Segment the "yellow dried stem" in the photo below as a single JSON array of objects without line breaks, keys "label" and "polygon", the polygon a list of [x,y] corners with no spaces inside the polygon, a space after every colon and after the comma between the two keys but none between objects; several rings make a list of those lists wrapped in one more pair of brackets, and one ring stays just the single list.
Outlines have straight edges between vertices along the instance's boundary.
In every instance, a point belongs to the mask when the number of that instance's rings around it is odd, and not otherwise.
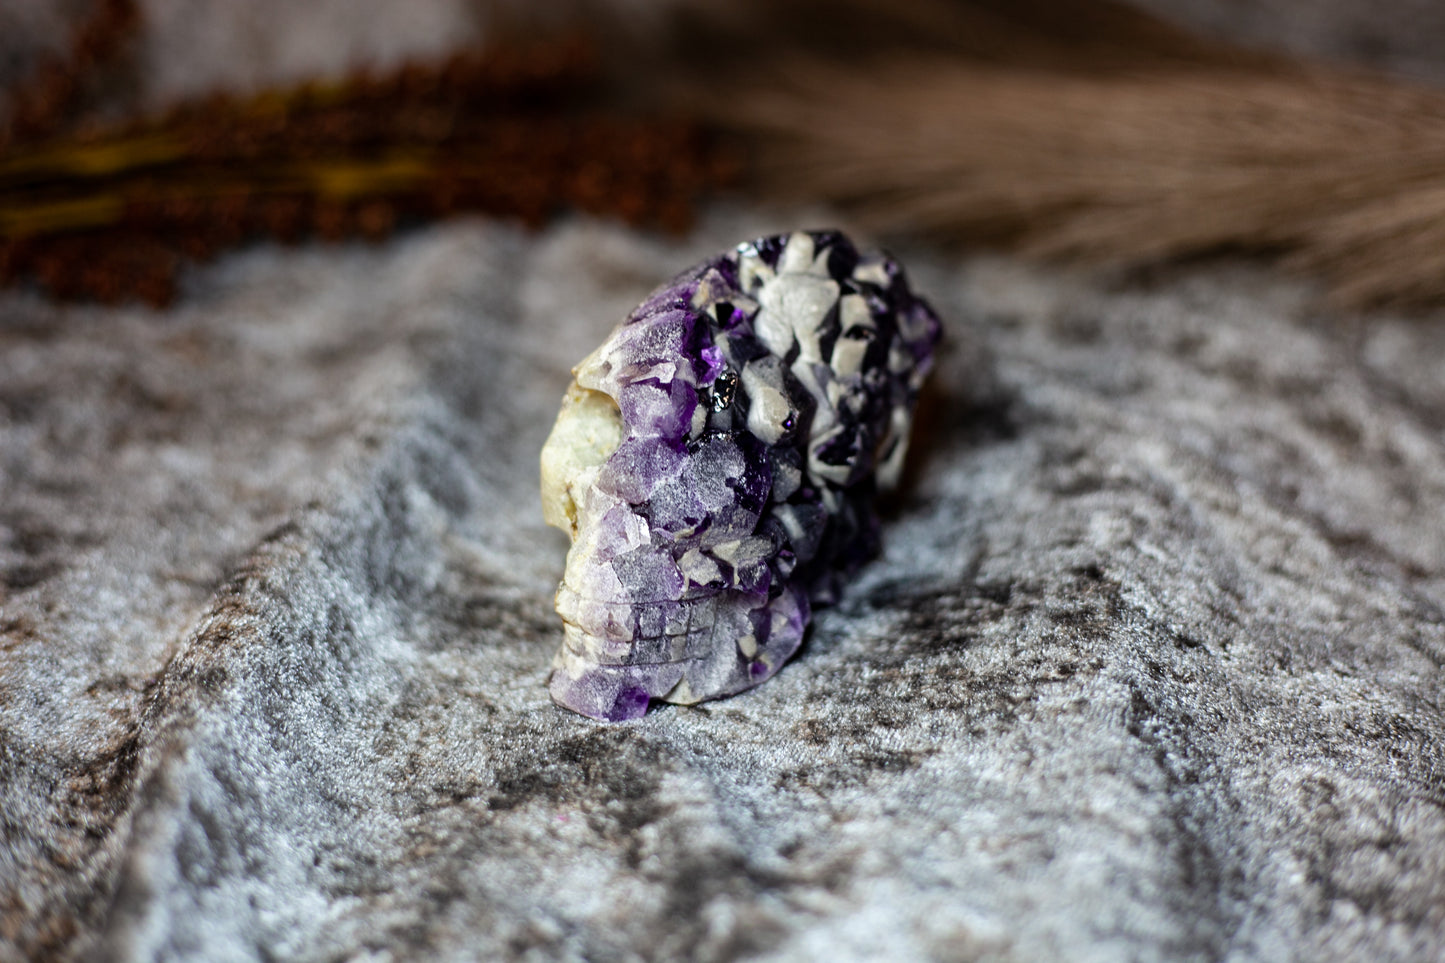
[{"label": "yellow dried stem", "polygon": [[940,58],[912,59],[855,72],[821,60],[795,66],[785,80],[748,90],[721,120],[757,140],[763,182],[788,199],[843,203],[879,232],[922,232],[970,241],[1003,238],[1032,254],[1128,264],[1225,248],[1280,249],[1291,253],[1291,263],[1327,271],[1336,296],[1351,303],[1445,297],[1445,111],[1445,93],[1363,75],[1314,69],[1192,66],[1121,71],[1105,75],[1012,69]]}]

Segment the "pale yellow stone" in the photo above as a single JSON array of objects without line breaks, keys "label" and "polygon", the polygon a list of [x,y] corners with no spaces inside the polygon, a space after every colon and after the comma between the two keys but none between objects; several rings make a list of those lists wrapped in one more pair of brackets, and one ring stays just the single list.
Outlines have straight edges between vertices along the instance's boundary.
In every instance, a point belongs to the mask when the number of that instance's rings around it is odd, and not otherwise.
[{"label": "pale yellow stone", "polygon": [[541,495],[544,521],[576,538],[578,503],[606,460],[621,443],[623,436],[621,413],[612,398],[600,392],[581,387],[574,381],[568,388],[555,424],[541,452]]}]

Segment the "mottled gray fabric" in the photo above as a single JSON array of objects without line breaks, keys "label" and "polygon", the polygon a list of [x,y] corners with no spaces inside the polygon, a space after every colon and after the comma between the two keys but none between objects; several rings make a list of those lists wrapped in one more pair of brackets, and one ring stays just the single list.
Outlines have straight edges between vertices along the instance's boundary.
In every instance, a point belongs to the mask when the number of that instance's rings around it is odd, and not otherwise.
[{"label": "mottled gray fabric", "polygon": [[[737,698],[609,727],[552,706],[543,681],[561,629],[550,607],[567,540],[540,523],[536,460],[573,364],[650,288],[706,254],[750,235],[826,222],[772,212],[718,211],[680,243],[580,220],[534,235],[486,221],[451,222],[373,246],[254,247],[192,272],[174,310],[59,308],[22,291],[0,292],[0,960],[1083,960],[1439,960],[1445,952],[1445,319],[1339,316],[1263,267],[1216,266],[1107,278],[919,250],[897,252],[947,320],[948,344],[923,411],[907,486],[889,508],[884,550],[776,679]],[[436,53],[482,29],[468,0],[231,3],[142,0],[147,23],[133,56],[139,103]],[[1438,18],[1414,0],[1370,7],[1290,2],[1264,13],[1224,0],[1148,0],[1150,8],[1248,40],[1361,59],[1437,77]],[[22,75],[87,4],[27,0],[0,15],[0,80]]]},{"label": "mottled gray fabric", "polygon": [[566,540],[540,523],[536,457],[574,363],[653,285],[713,249],[782,225],[776,215],[718,212],[684,243],[577,220],[535,236],[479,220],[426,229],[377,247],[254,249],[193,273],[175,310],[58,308],[14,291],[0,297],[0,957],[145,960],[400,959],[1434,960],[1445,951],[1445,755],[1440,694],[1445,646],[1445,328],[1436,322],[1334,316],[1262,269],[1221,266],[1115,280],[899,250],[946,320],[948,345],[925,405],[906,492],[889,508],[885,552],[816,623],[801,655],[762,688],[696,709],[665,707],[630,725],[596,724],[552,705],[542,682],[561,630],[550,606]]}]

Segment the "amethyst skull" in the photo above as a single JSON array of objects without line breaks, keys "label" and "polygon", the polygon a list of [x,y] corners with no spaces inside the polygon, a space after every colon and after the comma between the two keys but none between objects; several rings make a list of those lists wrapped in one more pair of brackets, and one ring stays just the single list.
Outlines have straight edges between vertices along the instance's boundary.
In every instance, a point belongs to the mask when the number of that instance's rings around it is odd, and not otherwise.
[{"label": "amethyst skull", "polygon": [[940,334],[940,322],[926,303],[912,294],[901,267],[882,253],[861,253],[838,232],[800,232],[744,243],[685,272],[652,294],[599,348],[579,364],[541,458],[544,517],[574,539],[555,601],[566,634],[549,679],[553,700],[586,716],[613,721],[642,716],[652,700],[689,704],[735,693],[771,677],[800,645],[814,606],[835,601],[843,580],[878,548],[875,492],[896,482],[902,465],[913,409]]}]

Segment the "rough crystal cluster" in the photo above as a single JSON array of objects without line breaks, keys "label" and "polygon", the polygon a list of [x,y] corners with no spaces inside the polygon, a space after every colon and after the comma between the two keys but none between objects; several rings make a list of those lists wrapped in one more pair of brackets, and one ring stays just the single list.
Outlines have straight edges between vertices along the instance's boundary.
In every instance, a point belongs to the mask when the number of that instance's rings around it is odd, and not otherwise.
[{"label": "rough crystal cluster", "polygon": [[895,482],[901,469],[914,405],[940,334],[940,322],[926,303],[912,294],[900,265],[880,253],[861,253],[837,232],[799,232],[746,243],[685,272],[650,296],[599,348],[579,364],[541,458],[544,516],[574,539],[555,602],[566,632],[549,681],[553,700],[584,715],[612,721],[642,716],[652,699],[687,704],[732,694],[766,680],[798,649],[814,606],[835,600],[842,580],[878,548],[874,492]]}]

